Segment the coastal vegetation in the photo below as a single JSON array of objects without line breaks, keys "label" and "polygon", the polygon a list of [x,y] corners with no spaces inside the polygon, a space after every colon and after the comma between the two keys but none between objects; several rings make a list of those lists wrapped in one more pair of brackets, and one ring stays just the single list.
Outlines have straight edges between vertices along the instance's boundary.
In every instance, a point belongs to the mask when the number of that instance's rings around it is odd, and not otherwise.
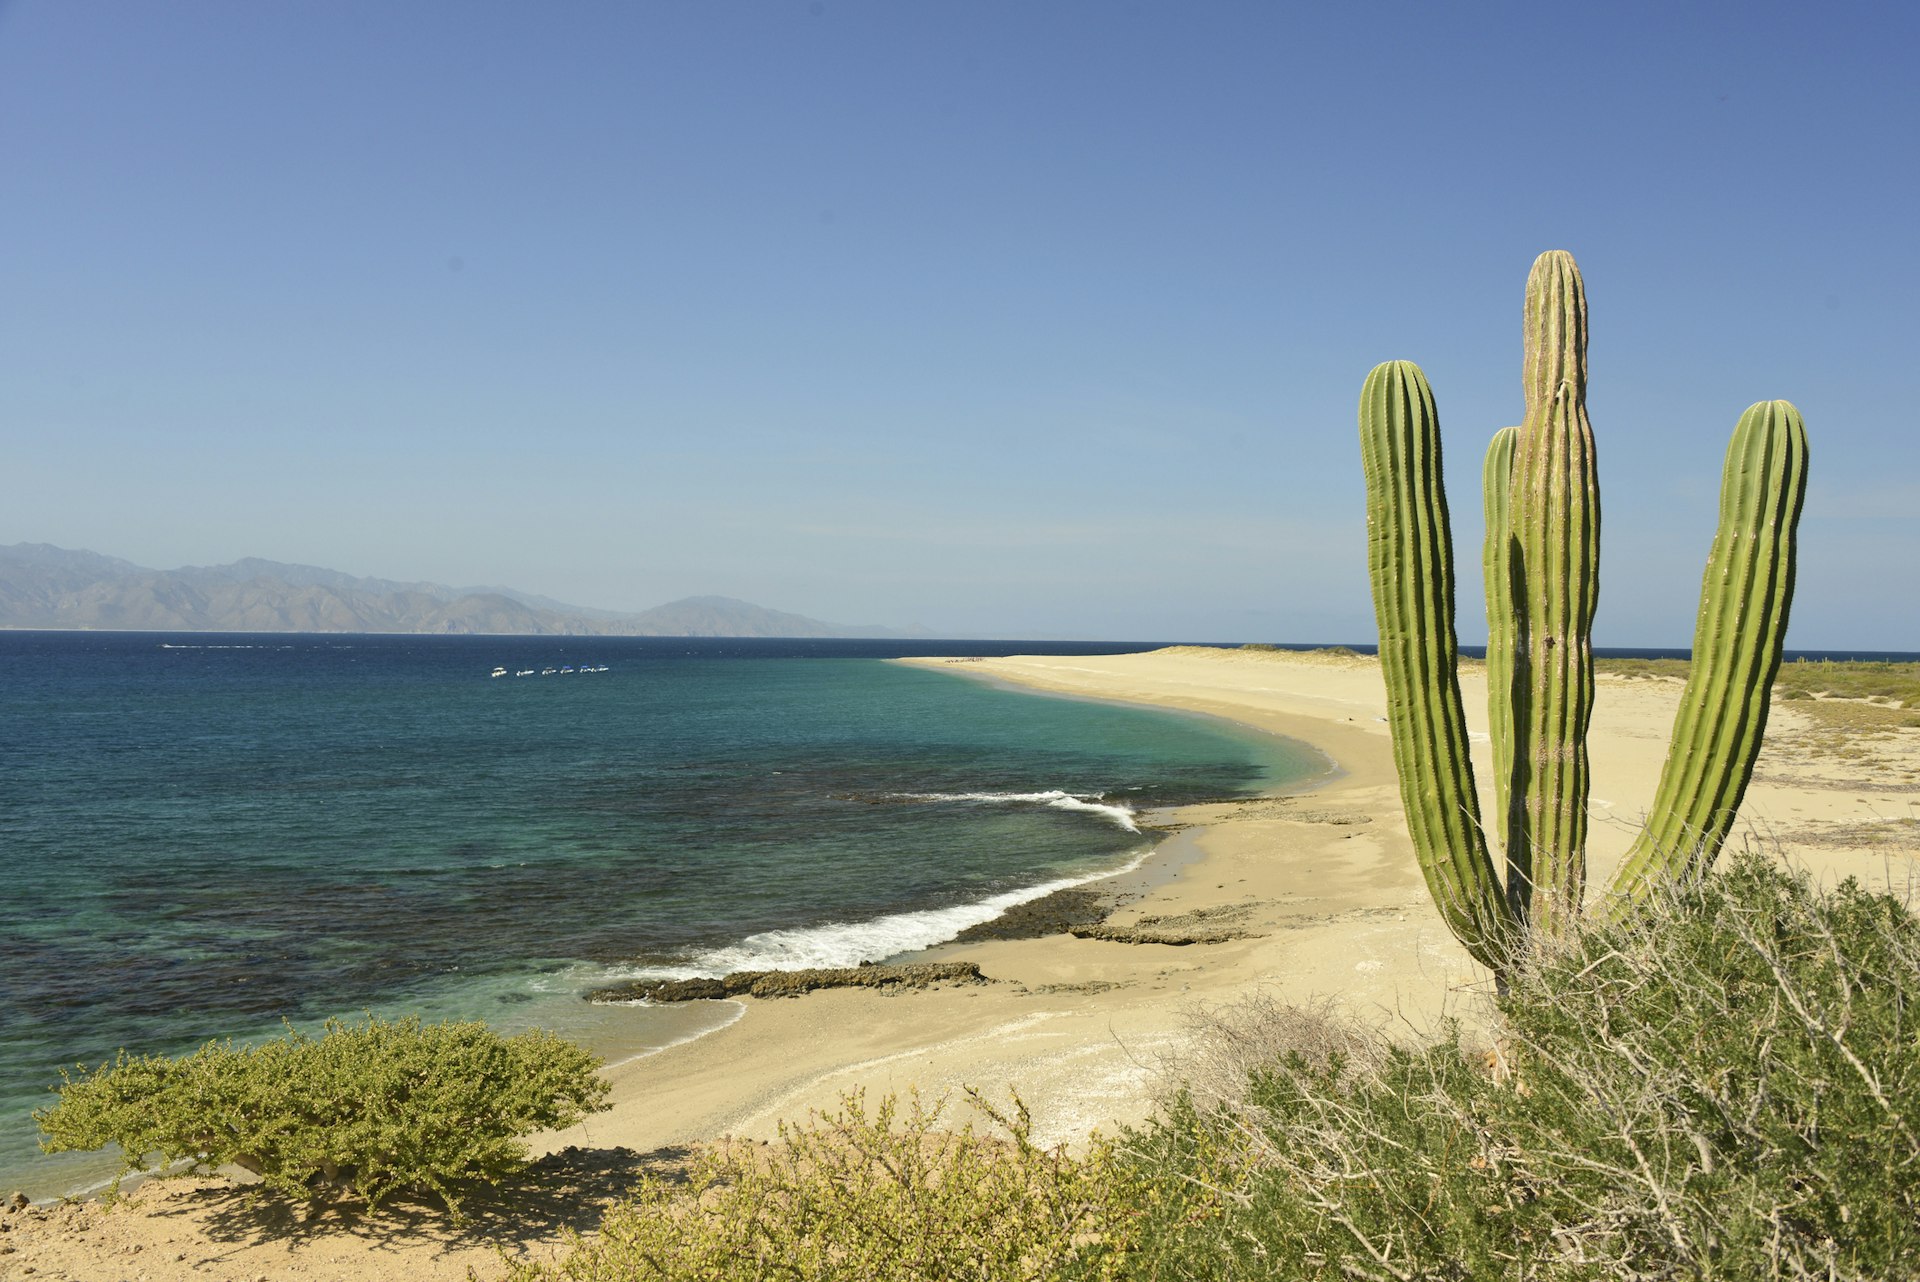
[{"label": "coastal vegetation", "polygon": [[[1920,663],[1858,660],[1797,659],[1783,662],[1774,678],[1773,691],[1775,698],[1788,699],[1828,698],[1863,700],[1920,710]],[[1680,658],[1599,658],[1594,661],[1597,673],[1630,678],[1685,680],[1690,673],[1690,661]]]},{"label": "coastal vegetation", "polygon": [[1287,1279],[1910,1278],[1920,1269],[1920,1052],[1911,1005],[1920,988],[1920,925],[1900,900],[1847,883],[1826,892],[1761,856],[1745,856],[1725,872],[1661,889],[1619,922],[1582,919],[1499,998],[1500,1041],[1483,1048],[1458,1029],[1409,1047],[1328,1012],[1261,1005],[1220,1013],[1157,1121],[1073,1153],[1036,1146],[1025,1108],[979,1104],[999,1125],[996,1135],[941,1129],[939,1108],[847,1098],[840,1112],[783,1128],[775,1144],[724,1143],[707,1151],[685,1184],[650,1183],[556,1261],[513,1264],[514,1282],[702,1279]]},{"label": "coastal vegetation", "polygon": [[[1529,276],[1523,312],[1525,415],[1521,426],[1496,432],[1483,467],[1487,532],[1483,560],[1489,630],[1486,668],[1495,778],[1493,823],[1482,824],[1457,676],[1452,559],[1437,409],[1425,377],[1411,361],[1384,362],[1365,381],[1359,415],[1368,509],[1369,561],[1397,772],[1415,855],[1443,919],[1475,958],[1505,981],[1539,939],[1556,940],[1572,930],[1585,900],[1589,730],[1595,687],[1591,631],[1599,587],[1599,505],[1593,434],[1585,409],[1587,317],[1584,283],[1571,255],[1555,250],[1538,257]],[[1804,425],[1792,404],[1756,403],[1740,418],[1726,456],[1718,530],[1708,559],[1688,676],[1653,804],[1611,887],[1609,913],[1672,880],[1692,880],[1711,867],[1733,822],[1760,750],[1789,614],[1808,459]],[[1505,875],[1495,868],[1489,831],[1505,848]]]},{"label": "coastal vegetation", "polygon": [[1622,922],[1583,920],[1536,966],[1518,972],[1500,1004],[1500,1043],[1480,1049],[1457,1033],[1406,1048],[1350,1027],[1336,1040],[1308,1013],[1301,1048],[1251,1066],[1244,1099],[1210,1106],[1189,1097],[1126,1145],[1141,1173],[1209,1193],[1175,1223],[1158,1211],[1136,1230],[1143,1259],[1133,1276],[1163,1278],[1907,1278],[1920,1268],[1920,1045],[1913,1035],[1913,995],[1920,990],[1920,925],[1900,901],[1846,884],[1826,893],[1758,856],[1711,878],[1661,891]]},{"label": "coastal vegetation", "polygon": [[416,1018],[387,1021],[370,1016],[357,1023],[330,1021],[318,1038],[290,1028],[284,1036],[244,1047],[212,1041],[191,1055],[175,1058],[121,1052],[114,1063],[64,1074],[57,1103],[35,1114],[48,1152],[91,1151],[117,1144],[127,1173],[150,1169],[240,1167],[275,1194],[317,1200],[351,1187],[372,1208],[400,1190],[432,1193],[457,1220],[461,1188],[477,1183],[496,1184],[525,1167],[528,1151],[524,1137],[538,1130],[566,1127],[603,1108],[608,1087],[592,1054],[552,1033],[536,1031],[508,1037],[474,1021],[424,1025]]},{"label": "coastal vegetation", "polygon": [[647,1181],[637,1196],[610,1209],[595,1236],[576,1239],[558,1263],[515,1262],[511,1282],[642,1282],[859,1279],[863,1282],[926,1282],[933,1279],[1035,1279],[1061,1276],[1118,1277],[1146,1198],[1157,1195],[1113,1146],[1096,1139],[1081,1156],[1034,1143],[1030,1114],[1016,1095],[1004,1108],[971,1091],[970,1101],[993,1125],[991,1133],[942,1127],[942,1105],[888,1097],[871,1109],[858,1092],[842,1098],[840,1110],[782,1127],[775,1143],[724,1142],[705,1149],[684,1182]]},{"label": "coastal vegetation", "polygon": [[[1776,699],[1796,700],[1809,699],[1859,700],[1890,708],[1920,710],[1920,662],[1902,661],[1803,659],[1783,660],[1775,675],[1771,691]],[[1684,684],[1693,669],[1689,658],[1647,658],[1595,655],[1595,674],[1631,679],[1668,680]],[[1364,659],[1358,651],[1342,646],[1303,649],[1253,642],[1237,648],[1247,652]],[[1456,656],[1460,668],[1482,669],[1485,661],[1466,655]]]}]

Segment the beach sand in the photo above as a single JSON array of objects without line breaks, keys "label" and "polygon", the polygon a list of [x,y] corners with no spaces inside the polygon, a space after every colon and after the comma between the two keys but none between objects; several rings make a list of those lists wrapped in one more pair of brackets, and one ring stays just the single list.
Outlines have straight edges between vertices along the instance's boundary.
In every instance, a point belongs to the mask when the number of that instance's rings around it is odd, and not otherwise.
[{"label": "beach sand", "polygon": [[[1325,775],[1288,796],[1186,807],[1146,817],[1170,834],[1119,889],[1132,896],[1110,924],[1234,936],[1211,944],[1132,943],[1061,936],[942,945],[915,959],[975,961],[992,983],[899,992],[832,990],[784,1000],[743,999],[744,1017],[718,1033],[609,1069],[615,1108],[564,1134],[541,1137],[542,1152],[573,1146],[565,1186],[480,1214],[466,1230],[450,1230],[431,1215],[303,1222],[248,1207],[219,1181],[149,1183],[118,1207],[71,1206],[8,1214],[0,1238],[0,1278],[465,1278],[499,1273],[498,1251],[550,1253],[565,1226],[592,1227],[595,1197],[611,1191],[636,1154],[669,1166],[694,1143],[722,1135],[761,1139],[856,1090],[958,1097],[969,1084],[1002,1099],[1011,1085],[1030,1107],[1042,1142],[1068,1142],[1146,1118],[1202,1011],[1264,994],[1285,1002],[1332,998],[1349,1013],[1411,1037],[1447,1015],[1478,1019],[1488,983],[1433,913],[1408,843],[1391,762],[1383,683],[1374,660],[1346,655],[1179,648],[1135,655],[906,661],[1041,691],[1192,710],[1307,742],[1329,759]],[[1804,710],[1779,703],[1735,841],[1763,839],[1825,880],[1854,875],[1873,885],[1909,888],[1920,843],[1920,728],[1837,738]],[[1598,881],[1620,857],[1653,793],[1679,693],[1677,681],[1601,677],[1591,738],[1594,789],[1591,861]],[[1488,775],[1484,681],[1472,670],[1461,677],[1483,788]]]}]

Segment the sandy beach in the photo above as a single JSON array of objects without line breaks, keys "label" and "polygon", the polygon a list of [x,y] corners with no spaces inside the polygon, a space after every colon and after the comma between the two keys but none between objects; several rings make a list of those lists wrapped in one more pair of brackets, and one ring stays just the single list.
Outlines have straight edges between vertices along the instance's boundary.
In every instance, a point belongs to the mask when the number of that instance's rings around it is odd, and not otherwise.
[{"label": "sandy beach", "polygon": [[[1474,1018],[1486,982],[1429,906],[1400,818],[1379,669],[1371,659],[1340,655],[1182,648],[1121,656],[906,661],[1053,694],[1124,701],[1205,713],[1310,744],[1328,759],[1324,775],[1289,795],[1181,808],[1143,817],[1166,834],[1149,860],[1108,888],[1128,898],[1108,923],[1168,935],[1205,934],[1217,942],[1174,944],[1055,936],[942,945],[915,960],[971,960],[991,982],[894,993],[838,989],[782,1000],[740,999],[741,1017],[718,1033],[609,1069],[615,1108],[568,1133],[541,1137],[545,1153],[571,1148],[564,1190],[482,1213],[464,1230],[447,1229],[433,1216],[301,1221],[246,1207],[219,1181],[150,1183],[117,1207],[76,1206],[8,1213],[0,1240],[0,1278],[460,1278],[498,1274],[498,1252],[552,1251],[563,1227],[591,1228],[595,1197],[612,1189],[633,1158],[670,1163],[696,1142],[725,1134],[760,1139],[855,1090],[958,1097],[963,1086],[1020,1091],[1045,1142],[1069,1142],[1143,1118],[1190,1036],[1195,1012],[1264,993],[1289,1002],[1331,997],[1352,1014],[1413,1034],[1448,1013]],[[1909,886],[1920,835],[1920,728],[1835,737],[1805,710],[1779,703],[1735,842],[1759,835],[1823,878],[1855,876],[1875,885]],[[1618,859],[1654,789],[1680,687],[1674,681],[1601,677],[1591,741],[1594,783],[1592,859],[1596,880]],[[1484,788],[1487,775],[1484,685],[1473,671],[1462,678]]]}]

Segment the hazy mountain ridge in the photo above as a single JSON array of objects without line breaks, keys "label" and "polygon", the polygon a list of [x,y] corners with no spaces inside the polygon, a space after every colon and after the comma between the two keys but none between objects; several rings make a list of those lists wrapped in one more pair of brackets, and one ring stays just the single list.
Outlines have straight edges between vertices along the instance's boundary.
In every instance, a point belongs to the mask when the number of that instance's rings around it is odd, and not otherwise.
[{"label": "hazy mountain ridge", "polygon": [[691,597],[631,615],[588,609],[505,588],[465,588],[358,577],[323,568],[246,558],[227,565],[160,571],[94,553],[38,544],[0,546],[0,628],[185,631],[460,633],[780,637],[874,637],[909,635],[885,627],[840,625],[717,596]]}]

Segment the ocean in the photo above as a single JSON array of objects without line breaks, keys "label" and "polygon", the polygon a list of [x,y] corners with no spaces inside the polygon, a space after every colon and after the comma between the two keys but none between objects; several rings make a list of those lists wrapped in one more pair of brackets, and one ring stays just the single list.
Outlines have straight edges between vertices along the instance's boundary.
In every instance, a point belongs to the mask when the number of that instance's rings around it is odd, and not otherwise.
[{"label": "ocean", "polygon": [[104,1156],[40,1156],[30,1112],[49,1103],[62,1066],[108,1061],[118,1049],[180,1054],[212,1038],[254,1038],[364,1012],[484,1019],[506,1030],[553,1027],[615,1061],[661,1048],[740,1017],[737,1005],[594,1006],[581,994],[619,979],[876,961],[939,942],[1015,902],[1128,865],[1152,846],[1133,821],[1143,808],[1261,792],[1316,773],[1325,763],[1305,747],[1209,718],[1024,693],[881,660],[908,653],[1106,653],[1142,647],[1011,643],[0,632],[0,1188],[56,1196],[112,1174]]}]

